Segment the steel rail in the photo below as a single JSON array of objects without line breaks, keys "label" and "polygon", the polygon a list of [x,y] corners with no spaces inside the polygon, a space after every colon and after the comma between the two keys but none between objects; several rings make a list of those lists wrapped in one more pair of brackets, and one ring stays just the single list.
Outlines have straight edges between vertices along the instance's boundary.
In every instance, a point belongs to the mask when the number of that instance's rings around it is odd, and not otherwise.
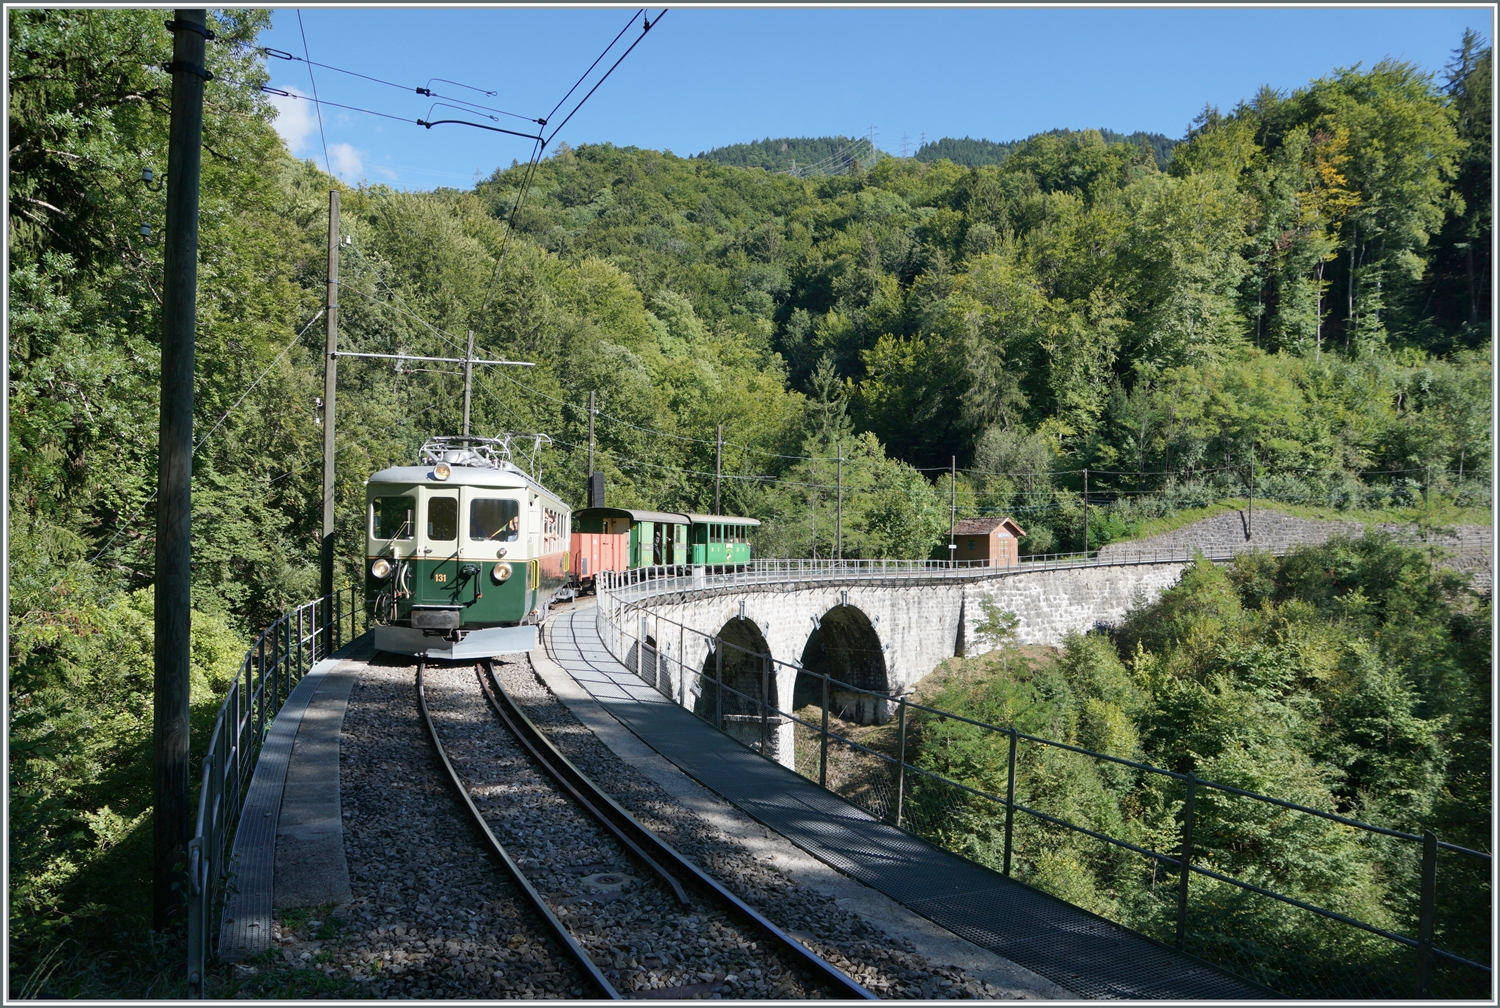
[{"label": "steel rail", "polygon": [[[549,759],[550,754],[542,748],[534,734],[523,729],[514,716],[514,704],[496,700],[496,692],[505,695],[494,674],[492,661],[484,660],[476,668],[482,693],[499,719],[531,755],[534,761],[586,811],[668,886],[682,905],[691,905],[691,900],[676,878],[637,844],[612,818],[607,816],[587,794],[586,779],[576,780]],[[484,680],[487,673],[489,684]]]},{"label": "steel rail", "polygon": [[[537,762],[570,792],[581,792],[589,797],[580,803],[616,836],[629,836],[628,848],[640,851],[653,868],[664,864],[673,875],[709,901],[716,904],[769,940],[772,945],[829,987],[842,1000],[874,1000],[878,997],[783,931],[652,832],[572,763],[528,717],[499,682],[490,659],[482,661],[491,687],[483,692],[504,725],[536,755]],[[673,890],[680,893],[682,888],[674,881]]]},{"label": "steel rail", "polygon": [[557,941],[579,965],[583,973],[607,1000],[624,1000],[623,996],[615,989],[589,955],[569,932],[493,833],[445,751],[426,702],[424,686],[425,663],[418,663],[416,673],[416,688],[419,710],[437,754],[452,784],[469,813],[471,819],[484,838],[487,845],[540,916]]}]

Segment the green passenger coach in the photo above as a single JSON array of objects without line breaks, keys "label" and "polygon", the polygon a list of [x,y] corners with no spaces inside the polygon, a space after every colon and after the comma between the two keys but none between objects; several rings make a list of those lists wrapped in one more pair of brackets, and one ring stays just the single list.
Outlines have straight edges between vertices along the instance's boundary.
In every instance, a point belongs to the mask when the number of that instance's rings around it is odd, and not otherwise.
[{"label": "green passenger coach", "polygon": [[733,565],[750,563],[751,550],[748,538],[750,528],[761,525],[758,520],[746,517],[719,515],[689,514],[691,551],[690,563],[697,565]]},{"label": "green passenger coach", "polygon": [[608,507],[590,507],[573,512],[572,560],[575,582],[586,589],[599,571],[623,571],[654,567],[716,566],[746,564],[752,559],[748,530],[760,524],[756,519],[734,516],[672,513]]}]

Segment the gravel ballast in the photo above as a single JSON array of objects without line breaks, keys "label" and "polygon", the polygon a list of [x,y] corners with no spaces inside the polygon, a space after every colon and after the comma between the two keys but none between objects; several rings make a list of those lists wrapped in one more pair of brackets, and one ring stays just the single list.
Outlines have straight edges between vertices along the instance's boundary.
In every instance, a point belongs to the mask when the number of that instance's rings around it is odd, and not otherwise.
[{"label": "gravel ballast", "polygon": [[950,966],[935,963],[913,951],[909,941],[891,936],[822,895],[804,887],[753,854],[736,839],[681,806],[670,795],[616,755],[588,730],[536,676],[527,660],[495,665],[498,678],[524,712],[569,759],[650,829],[774,923],[882,998],[1009,1000],[1017,996]]},{"label": "gravel ballast", "polygon": [[338,934],[321,941],[312,936],[329,931],[311,921],[299,933],[277,929],[276,939],[288,961],[318,962],[324,973],[342,973],[376,997],[576,999],[586,994],[578,970],[567,955],[558,951],[524,898],[482,852],[474,831],[435,758],[416,706],[415,663],[383,654],[359,673],[346,710],[340,756],[340,794],[353,900],[335,912],[346,924]]},{"label": "gravel ballast", "polygon": [[[347,979],[343,996],[555,999],[594,996],[565,952],[558,950],[535,912],[482,848],[434,754],[415,705],[415,661],[383,655],[359,672],[344,721],[340,763],[342,808],[353,901],[293,928],[277,926],[275,942],[283,959]],[[428,705],[446,747],[496,835],[619,990],[675,998],[805,999],[827,996],[790,964],[781,963],[739,925],[699,899],[686,908],[621,852],[609,835],[574,809],[532,765],[484,702],[473,665],[426,668]],[[736,839],[694,814],[602,744],[538,679],[524,656],[496,660],[497,677],[523,710],[574,763],[650,828],[777,925],[882,998],[1007,1000],[1017,995],[915,953],[909,941],[892,936],[757,858]]]}]

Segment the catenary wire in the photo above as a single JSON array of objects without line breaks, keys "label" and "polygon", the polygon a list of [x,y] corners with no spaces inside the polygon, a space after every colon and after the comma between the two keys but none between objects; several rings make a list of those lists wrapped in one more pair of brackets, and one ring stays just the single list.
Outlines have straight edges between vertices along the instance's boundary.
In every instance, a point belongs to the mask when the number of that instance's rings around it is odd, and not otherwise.
[{"label": "catenary wire", "polygon": [[412,87],[344,68],[299,57],[281,50],[268,47],[249,46],[241,42],[233,42],[232,45],[278,59],[303,62],[309,65],[356,77],[406,92],[438,98],[444,98],[524,121],[545,125],[545,120],[488,106],[457,97],[440,95],[430,90],[430,84],[436,80],[491,96],[497,95],[496,91],[483,89],[455,81],[439,78],[430,78],[427,87]]},{"label": "catenary wire", "polygon": [[325,157],[325,170],[328,174],[332,175],[321,110],[321,103],[317,103],[318,99],[316,83],[313,72],[300,8],[297,13],[299,28],[305,51],[308,55],[306,61],[308,65],[310,81],[312,85],[313,96],[317,109],[320,137]]},{"label": "catenary wire", "polygon": [[[292,339],[231,406],[225,410],[205,434],[195,444],[192,451],[194,455],[201,449],[218,429],[246,398],[325,313],[326,307],[319,310],[297,335]],[[121,533],[134,525],[157,496],[158,491],[153,491],[129,520],[116,526],[109,540],[88,561],[93,564],[109,549]]]},{"label": "catenary wire", "polygon": [[558,124],[548,136],[544,146],[552,140],[567,124],[589,99],[633,50],[646,36],[651,28],[667,13],[667,9],[663,9],[658,15],[655,22],[644,20],[641,34],[579,102],[565,118],[562,123]]},{"label": "catenary wire", "polygon": [[[506,218],[506,234],[497,263],[490,293],[480,313],[481,317],[487,313],[503,278],[509,250],[516,227],[519,212],[524,203],[548,141],[538,136],[524,172],[521,185],[510,213]],[[634,23],[636,16],[644,16],[645,8],[634,13],[618,34],[546,116],[543,123],[554,118],[556,113]]]}]

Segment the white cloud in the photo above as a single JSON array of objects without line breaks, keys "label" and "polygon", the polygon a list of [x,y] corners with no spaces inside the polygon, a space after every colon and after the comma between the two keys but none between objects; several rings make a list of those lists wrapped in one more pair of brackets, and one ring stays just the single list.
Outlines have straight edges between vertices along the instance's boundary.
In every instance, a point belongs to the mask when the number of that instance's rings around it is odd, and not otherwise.
[{"label": "white cloud", "polygon": [[[278,113],[273,126],[293,155],[300,155],[307,138],[317,129],[316,112],[312,102],[271,94],[269,100]],[[303,95],[295,88],[289,87],[285,89],[295,95]]]},{"label": "white cloud", "polygon": [[336,143],[328,146],[328,155],[332,162],[333,173],[346,182],[355,183],[361,179],[364,171],[360,152],[348,143]]}]

